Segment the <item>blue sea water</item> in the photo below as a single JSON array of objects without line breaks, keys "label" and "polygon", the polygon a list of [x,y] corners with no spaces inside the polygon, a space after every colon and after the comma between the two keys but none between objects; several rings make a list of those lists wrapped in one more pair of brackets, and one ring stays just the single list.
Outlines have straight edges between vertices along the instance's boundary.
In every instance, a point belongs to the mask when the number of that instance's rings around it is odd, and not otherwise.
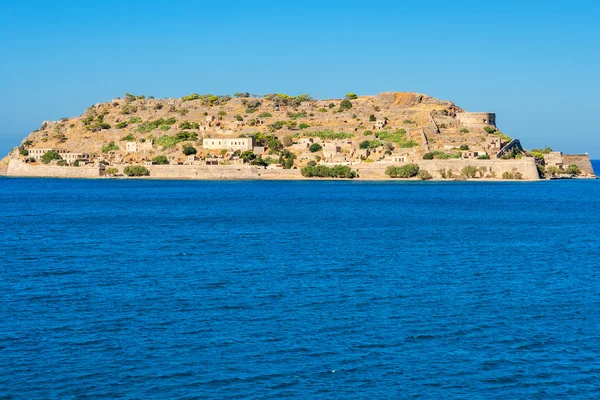
[{"label": "blue sea water", "polygon": [[504,182],[203,182],[197,181],[0,179],[0,398],[165,398],[174,399],[301,398],[344,399],[423,398],[499,399],[600,398],[600,181]]}]

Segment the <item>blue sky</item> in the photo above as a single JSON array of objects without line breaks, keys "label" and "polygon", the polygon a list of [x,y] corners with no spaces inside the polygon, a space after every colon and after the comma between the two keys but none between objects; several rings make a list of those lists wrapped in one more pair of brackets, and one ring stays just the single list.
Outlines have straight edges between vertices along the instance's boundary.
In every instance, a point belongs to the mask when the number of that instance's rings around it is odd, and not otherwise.
[{"label": "blue sky", "polygon": [[374,94],[384,91],[416,91],[452,101],[469,111],[496,111],[498,126],[507,134],[521,139],[526,148],[549,146],[567,152],[589,152],[593,158],[600,158],[600,140],[597,120],[600,90],[600,1],[436,1],[328,1],[236,1],[218,2],[186,1],[40,1],[4,0],[0,1],[0,154],[4,155],[44,121],[79,115],[89,106],[130,92],[158,97],[178,97],[195,92],[221,94],[243,91],[258,93],[281,92],[291,94],[309,93],[317,98],[338,97],[350,91],[360,94]]}]

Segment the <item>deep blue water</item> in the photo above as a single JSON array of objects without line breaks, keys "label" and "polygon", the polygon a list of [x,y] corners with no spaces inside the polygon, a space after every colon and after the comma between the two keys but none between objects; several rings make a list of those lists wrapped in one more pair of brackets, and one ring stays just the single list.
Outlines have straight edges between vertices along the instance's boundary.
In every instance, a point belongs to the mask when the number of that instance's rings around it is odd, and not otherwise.
[{"label": "deep blue water", "polygon": [[526,183],[270,182],[238,182],[0,179],[0,398],[320,398],[324,399],[439,398],[497,399],[600,398],[600,181],[571,181]]}]

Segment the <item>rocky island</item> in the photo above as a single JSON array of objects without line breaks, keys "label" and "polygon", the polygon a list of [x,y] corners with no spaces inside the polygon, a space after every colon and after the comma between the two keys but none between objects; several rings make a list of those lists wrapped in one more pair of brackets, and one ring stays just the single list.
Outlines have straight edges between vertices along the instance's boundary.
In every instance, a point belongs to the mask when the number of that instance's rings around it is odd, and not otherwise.
[{"label": "rocky island", "polygon": [[245,93],[223,96],[193,94],[179,99],[160,99],[132,94],[90,107],[79,117],[43,122],[41,128],[30,134],[0,162],[0,174],[8,176],[80,178],[141,177],[164,179],[292,179],[338,178],[374,180],[379,179],[463,179],[533,180],[570,177],[596,177],[587,154],[567,155],[549,148],[525,150],[518,138],[511,138],[497,127],[495,114],[490,112],[467,112],[451,102],[439,100],[423,94],[402,92],[387,92],[372,96],[358,96],[350,92],[342,99],[315,99],[308,95],[290,96],[284,94],[252,95]]}]

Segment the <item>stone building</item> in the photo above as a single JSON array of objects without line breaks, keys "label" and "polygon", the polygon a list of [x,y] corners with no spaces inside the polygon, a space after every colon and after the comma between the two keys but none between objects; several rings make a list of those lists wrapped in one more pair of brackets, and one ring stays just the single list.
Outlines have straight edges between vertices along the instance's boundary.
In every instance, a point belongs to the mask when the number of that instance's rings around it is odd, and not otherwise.
[{"label": "stone building", "polygon": [[131,142],[127,141],[125,147],[127,152],[136,152],[138,151],[137,142]]},{"label": "stone building", "polygon": [[254,145],[254,137],[249,137],[245,138],[203,138],[203,148],[217,150],[221,149],[246,151],[247,150],[252,150]]},{"label": "stone building", "polygon": [[479,112],[463,112],[455,114],[458,120],[460,125],[465,127],[472,128],[483,128],[486,126],[490,126],[495,127],[496,125],[495,113]]}]

